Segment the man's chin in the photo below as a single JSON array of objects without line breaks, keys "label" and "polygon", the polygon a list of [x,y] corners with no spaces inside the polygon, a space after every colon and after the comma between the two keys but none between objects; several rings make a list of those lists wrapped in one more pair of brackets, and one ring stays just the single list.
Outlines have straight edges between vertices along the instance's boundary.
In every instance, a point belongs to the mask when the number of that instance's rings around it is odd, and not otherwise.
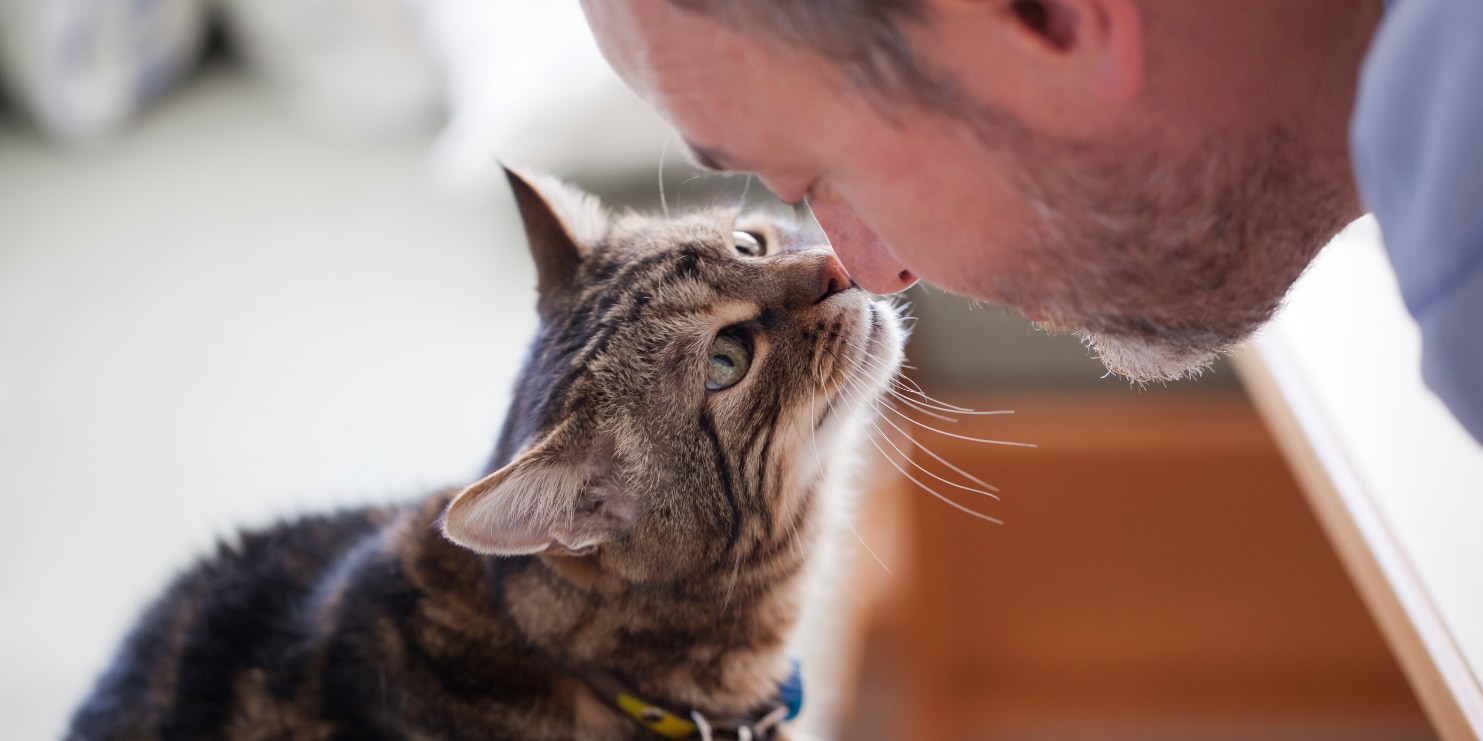
[{"label": "man's chin", "polygon": [[1079,330],[1076,335],[1090,348],[1109,371],[1138,384],[1173,381],[1197,378],[1217,359],[1220,353],[1229,349],[1229,344],[1213,347],[1170,342],[1138,336],[1112,335]]}]

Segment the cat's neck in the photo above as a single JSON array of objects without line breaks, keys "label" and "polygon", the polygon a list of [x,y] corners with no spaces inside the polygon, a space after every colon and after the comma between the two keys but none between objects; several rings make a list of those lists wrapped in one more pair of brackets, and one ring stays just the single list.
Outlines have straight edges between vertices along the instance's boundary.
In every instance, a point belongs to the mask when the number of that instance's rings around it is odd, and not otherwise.
[{"label": "cat's neck", "polygon": [[481,625],[468,631],[471,640],[487,641],[491,635],[519,633],[516,643],[526,645],[541,658],[552,674],[580,680],[597,671],[616,677],[645,700],[683,709],[696,709],[714,717],[741,717],[770,702],[792,667],[786,643],[801,615],[806,590],[805,565],[818,529],[803,526],[788,547],[775,553],[765,569],[753,569],[742,558],[720,575],[664,584],[634,584],[603,573],[594,558],[545,556],[493,557],[480,555],[447,541],[434,526],[452,492],[426,500],[397,532],[408,575],[434,589],[436,601],[449,611]]},{"label": "cat's neck", "polygon": [[538,556],[504,562],[491,572],[499,581],[504,610],[523,637],[551,659],[554,667],[580,677],[599,672],[619,678],[647,700],[729,716],[741,716],[770,700],[790,668],[786,645],[803,603],[802,581],[796,576],[764,583],[739,572],[736,584],[726,589],[697,589],[695,584],[631,585],[606,576],[595,568],[594,559]]}]

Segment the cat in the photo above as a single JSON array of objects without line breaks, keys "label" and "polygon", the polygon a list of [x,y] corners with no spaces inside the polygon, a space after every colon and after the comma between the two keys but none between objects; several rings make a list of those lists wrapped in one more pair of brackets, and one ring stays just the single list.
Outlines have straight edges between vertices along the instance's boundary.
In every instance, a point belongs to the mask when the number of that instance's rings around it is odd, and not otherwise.
[{"label": "cat", "polygon": [[441,491],[415,503],[308,517],[237,537],[183,575],[146,611],[71,722],[68,739],[506,739],[787,738],[783,719],[797,712],[796,674],[786,646],[807,597],[809,568],[829,530],[832,499],[841,496],[850,445],[899,369],[905,332],[892,306],[860,291],[828,248],[787,224],[718,207],[672,218],[611,214],[594,198],[557,180],[507,170],[537,269],[538,326],[486,477],[460,490]]}]

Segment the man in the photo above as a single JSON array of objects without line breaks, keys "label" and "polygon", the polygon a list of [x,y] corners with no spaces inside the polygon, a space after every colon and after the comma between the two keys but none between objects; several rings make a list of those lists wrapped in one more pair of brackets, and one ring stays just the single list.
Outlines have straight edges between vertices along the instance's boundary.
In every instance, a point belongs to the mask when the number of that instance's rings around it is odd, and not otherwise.
[{"label": "man", "polygon": [[857,283],[874,292],[896,292],[921,279],[958,293],[1010,306],[1044,327],[1082,332],[1108,368],[1141,382],[1193,374],[1268,320],[1293,282],[1327,241],[1369,206],[1380,220],[1405,299],[1422,327],[1425,377],[1474,436],[1483,441],[1483,162],[1483,2],[1458,0],[1217,0],[582,0],[604,55],[628,84],[673,123],[702,167],[754,173],[785,202],[807,201]]}]

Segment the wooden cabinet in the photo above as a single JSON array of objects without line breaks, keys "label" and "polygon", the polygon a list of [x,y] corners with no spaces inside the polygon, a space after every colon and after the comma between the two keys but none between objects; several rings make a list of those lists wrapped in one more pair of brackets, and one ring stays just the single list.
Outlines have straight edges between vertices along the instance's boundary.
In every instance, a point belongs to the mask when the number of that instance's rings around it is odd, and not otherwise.
[{"label": "wooden cabinet", "polygon": [[[867,503],[860,528],[865,539],[889,545],[890,576],[867,554],[854,559],[855,573],[884,596],[870,613],[856,687],[839,737],[857,741],[876,739],[1397,739],[1435,738],[1412,694],[1260,420],[1241,392],[1195,393],[1154,390],[1142,393],[1025,394],[948,399],[978,409],[1014,409],[1014,415],[962,417],[957,423],[917,417],[953,434],[1034,443],[1035,449],[985,445],[918,429],[917,439],[954,465],[1000,488],[1000,502],[938,484],[938,492],[1005,522],[991,525],[948,507],[900,476],[885,476]],[[961,481],[962,477],[918,450],[913,461],[940,477]]]}]

